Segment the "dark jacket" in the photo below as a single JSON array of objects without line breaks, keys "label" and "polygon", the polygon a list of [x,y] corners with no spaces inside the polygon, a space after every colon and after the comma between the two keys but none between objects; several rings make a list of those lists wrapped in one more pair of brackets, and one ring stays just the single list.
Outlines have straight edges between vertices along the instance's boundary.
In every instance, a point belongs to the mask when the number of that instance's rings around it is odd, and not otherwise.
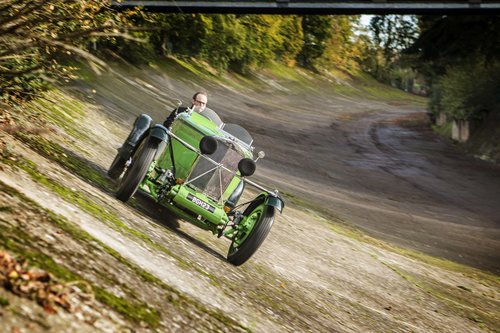
[{"label": "dark jacket", "polygon": [[175,109],[174,109],[167,118],[162,125],[166,127],[166,128],[170,128],[170,127],[177,116],[179,114],[183,112],[186,112],[188,108],[186,107],[179,107]]}]

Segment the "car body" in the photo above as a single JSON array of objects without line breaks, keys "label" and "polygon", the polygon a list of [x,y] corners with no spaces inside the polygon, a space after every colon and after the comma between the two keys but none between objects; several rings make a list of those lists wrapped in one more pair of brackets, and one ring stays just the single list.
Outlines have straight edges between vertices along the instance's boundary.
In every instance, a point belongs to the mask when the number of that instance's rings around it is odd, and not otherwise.
[{"label": "car body", "polygon": [[[119,200],[126,201],[139,189],[145,191],[159,203],[167,208],[183,219],[220,237],[225,236],[231,240],[227,258],[233,265],[240,265],[247,261],[259,247],[267,236],[273,224],[276,210],[282,212],[284,203],[277,191],[271,191],[247,178],[255,172],[257,158],[263,157],[262,151],[254,161],[251,135],[242,127],[236,124],[225,124],[214,111],[207,108],[201,113],[196,112],[193,108],[179,114],[169,129],[160,124],[152,125],[152,118],[145,114],[139,115],[128,137],[120,148],[107,173],[112,179],[120,179],[116,195]],[[250,185],[262,191],[259,195],[248,203],[237,205],[245,188]]]}]

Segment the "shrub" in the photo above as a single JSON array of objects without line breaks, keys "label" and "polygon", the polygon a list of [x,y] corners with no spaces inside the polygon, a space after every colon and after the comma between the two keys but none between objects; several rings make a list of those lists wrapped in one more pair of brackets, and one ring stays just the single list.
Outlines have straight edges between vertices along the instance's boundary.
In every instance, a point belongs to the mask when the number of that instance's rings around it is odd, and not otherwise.
[{"label": "shrub", "polygon": [[500,103],[500,98],[498,93],[500,90],[500,64],[496,63],[486,66],[480,57],[471,57],[468,61],[448,68],[446,74],[440,79],[439,84],[442,90],[440,99],[438,105],[445,113],[450,118],[460,120],[477,119],[481,119],[485,117],[487,113],[498,110]]}]

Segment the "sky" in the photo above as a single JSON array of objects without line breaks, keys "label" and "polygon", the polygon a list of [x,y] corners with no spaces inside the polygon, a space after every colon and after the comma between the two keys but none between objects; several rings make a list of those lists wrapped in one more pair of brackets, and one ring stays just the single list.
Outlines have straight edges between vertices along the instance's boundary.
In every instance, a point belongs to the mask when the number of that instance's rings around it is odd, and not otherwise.
[{"label": "sky", "polygon": [[361,15],[360,22],[364,27],[368,26],[369,23],[371,19],[374,15]]}]

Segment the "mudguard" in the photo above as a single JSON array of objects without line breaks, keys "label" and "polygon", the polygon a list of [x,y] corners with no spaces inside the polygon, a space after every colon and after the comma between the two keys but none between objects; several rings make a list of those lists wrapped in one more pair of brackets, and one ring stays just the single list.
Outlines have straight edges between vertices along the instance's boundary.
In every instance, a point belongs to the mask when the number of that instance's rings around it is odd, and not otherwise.
[{"label": "mudguard", "polygon": [[119,150],[119,154],[126,160],[131,156],[139,142],[146,136],[146,134],[150,127],[152,121],[151,117],[145,114],[141,114],[141,115],[137,117],[134,123],[133,128],[123,145]]},{"label": "mudguard", "polygon": [[160,124],[157,124],[153,126],[150,131],[149,137],[159,142],[168,142],[168,139],[167,128]]},{"label": "mudguard", "polygon": [[274,195],[266,192],[265,192],[263,193],[262,193],[253,200],[247,208],[243,214],[243,215],[247,215],[247,210],[252,210],[257,206],[263,203],[267,206],[271,206],[277,209],[281,214],[285,205],[283,199],[279,196]]},{"label": "mudguard", "polygon": [[268,195],[265,202],[266,206],[271,206],[275,208],[280,211],[281,214],[285,205],[283,200],[280,196]]}]

